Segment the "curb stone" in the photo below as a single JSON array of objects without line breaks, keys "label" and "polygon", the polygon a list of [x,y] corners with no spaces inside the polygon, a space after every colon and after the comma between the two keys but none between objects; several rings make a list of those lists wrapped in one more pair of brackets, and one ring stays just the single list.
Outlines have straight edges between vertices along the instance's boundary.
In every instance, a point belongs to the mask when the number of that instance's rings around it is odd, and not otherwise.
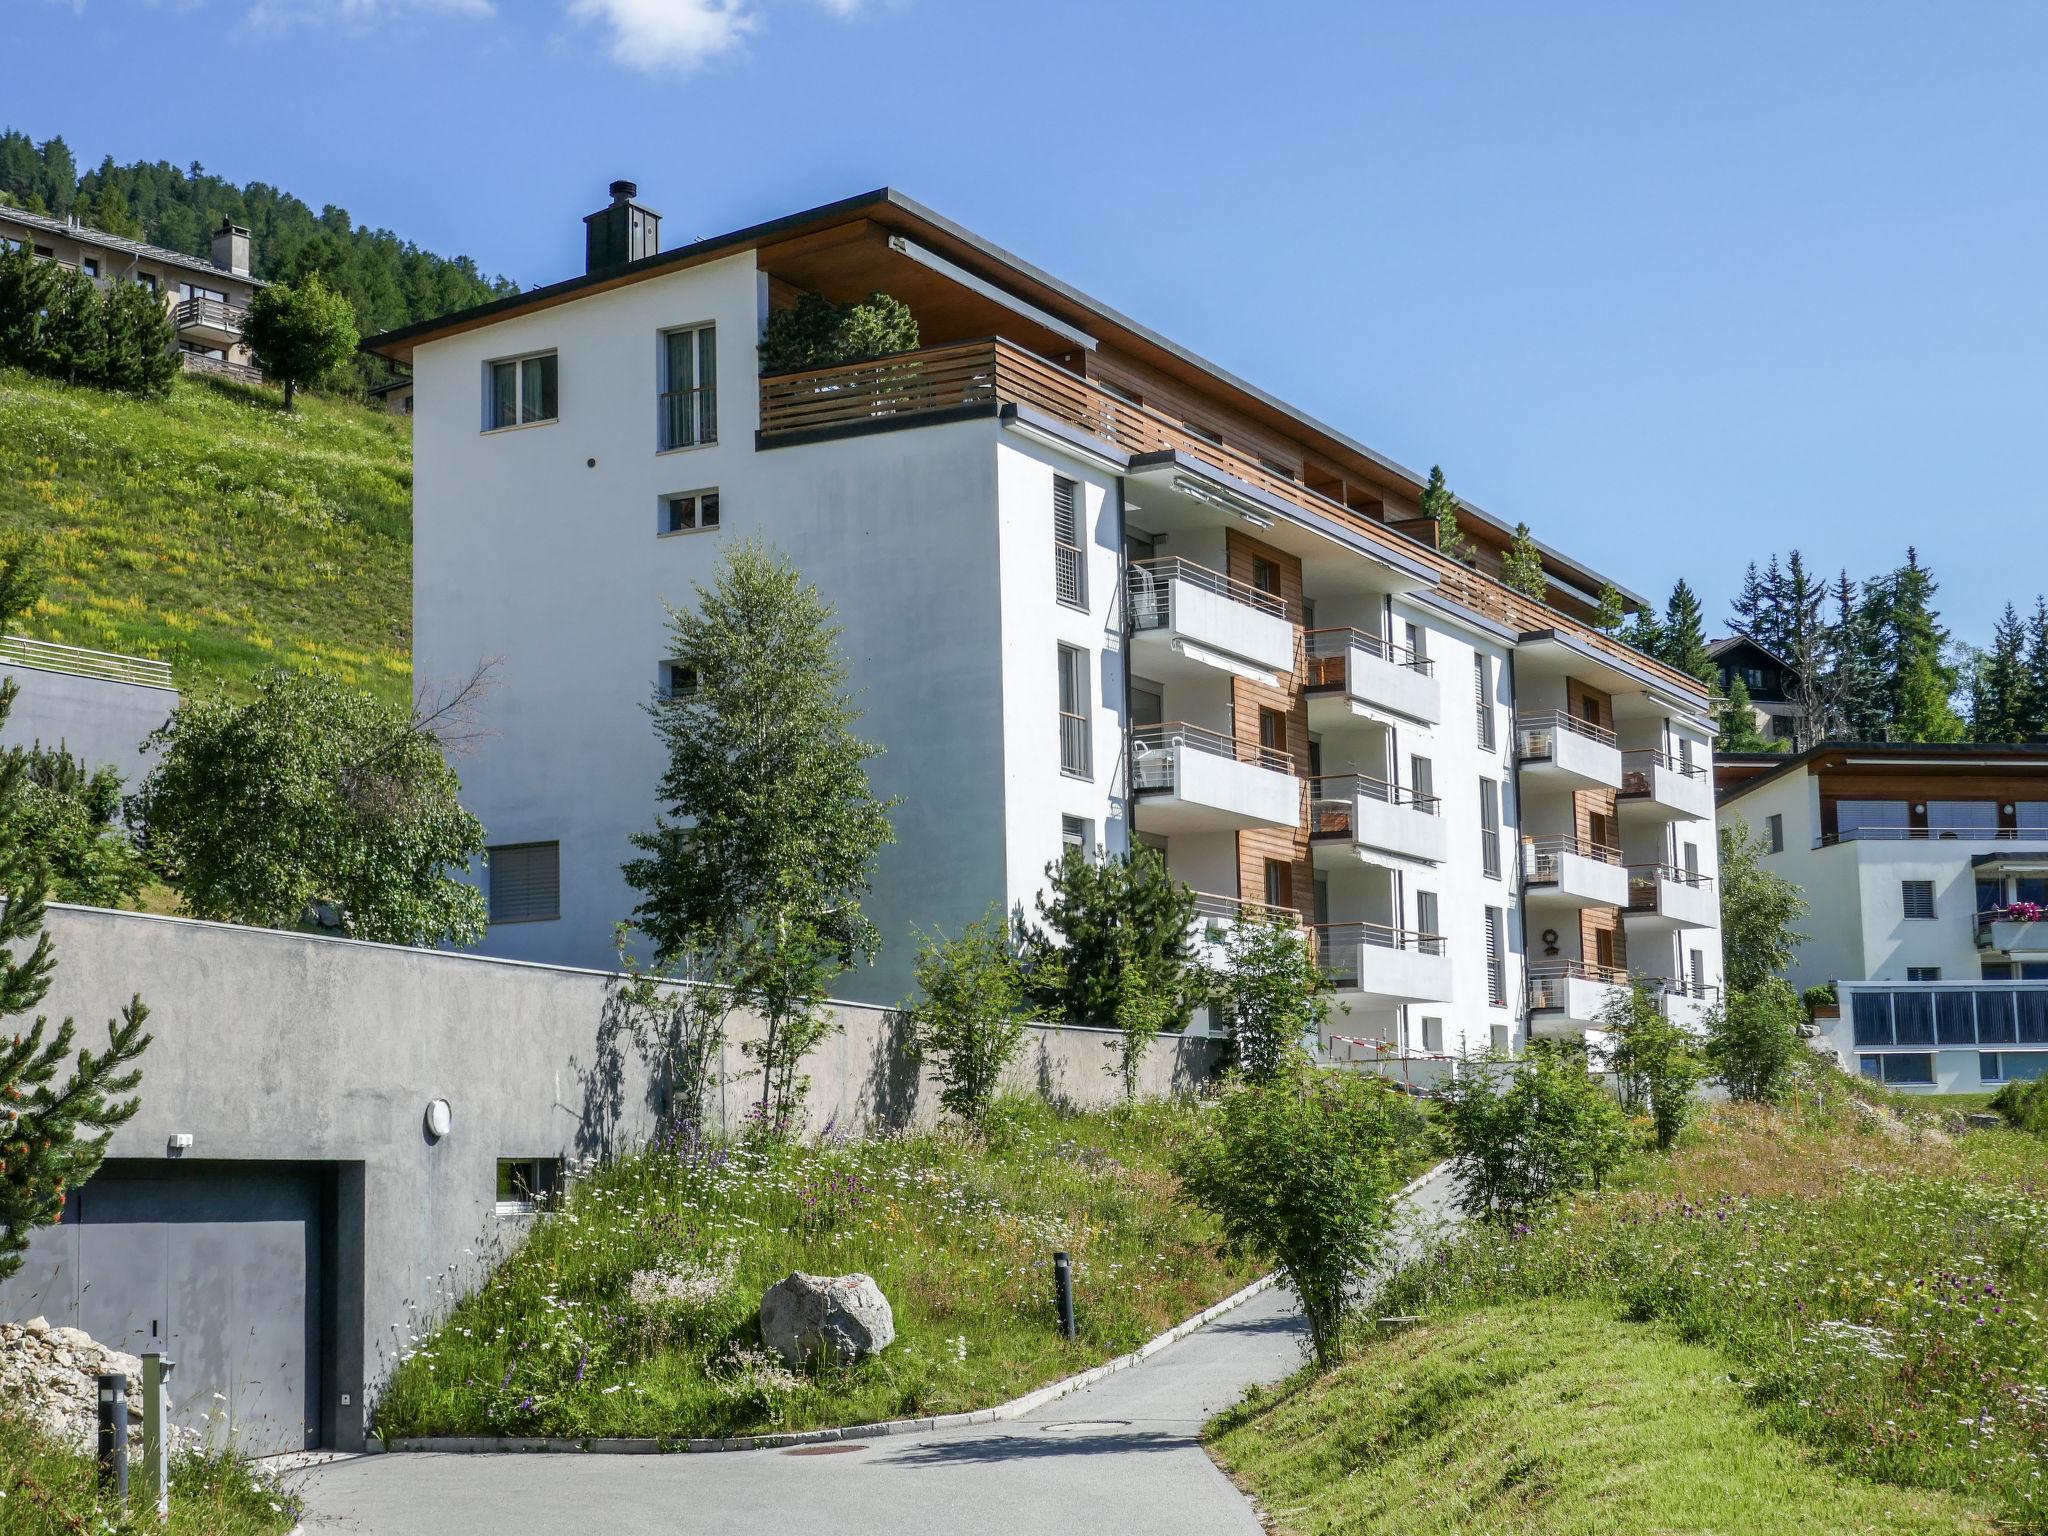
[{"label": "curb stone", "polygon": [[[367,1449],[397,1454],[693,1454],[770,1449],[858,1440],[870,1440],[1011,1421],[1136,1365],[1279,1284],[1278,1272],[1267,1274],[1232,1295],[1173,1326],[1132,1351],[993,1407],[965,1412],[840,1427],[726,1438],[450,1436],[400,1437],[386,1441],[372,1435],[366,1442]],[[1404,1199],[1448,1169],[1448,1161],[1435,1165],[1405,1185],[1391,1198]]]}]

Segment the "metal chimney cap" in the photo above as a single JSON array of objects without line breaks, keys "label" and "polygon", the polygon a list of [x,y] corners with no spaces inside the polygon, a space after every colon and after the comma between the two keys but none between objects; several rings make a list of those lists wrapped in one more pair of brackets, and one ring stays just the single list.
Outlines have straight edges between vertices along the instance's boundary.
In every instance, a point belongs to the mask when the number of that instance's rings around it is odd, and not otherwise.
[{"label": "metal chimney cap", "polygon": [[634,181],[621,179],[611,182],[608,190],[614,200],[626,200],[637,196],[637,185]]}]

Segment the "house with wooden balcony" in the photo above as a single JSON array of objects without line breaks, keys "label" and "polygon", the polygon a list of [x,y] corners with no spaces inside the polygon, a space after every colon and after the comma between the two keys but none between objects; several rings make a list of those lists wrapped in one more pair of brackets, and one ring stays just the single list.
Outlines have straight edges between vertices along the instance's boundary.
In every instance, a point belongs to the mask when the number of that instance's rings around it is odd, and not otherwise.
[{"label": "house with wooden balcony", "polygon": [[251,274],[251,232],[226,221],[213,238],[210,256],[200,257],[84,226],[74,218],[58,218],[0,205],[0,250],[20,249],[81,272],[101,285],[118,282],[137,284],[160,296],[170,315],[180,360],[189,371],[214,372],[259,383],[262,377],[243,335],[246,307],[263,282]]},{"label": "house with wooden balcony", "polygon": [[[910,932],[1031,905],[1063,849],[1112,858],[1148,846],[1204,901],[1204,929],[1255,919],[1301,924],[1348,1010],[1332,1028],[1390,1060],[1520,1048],[1529,1033],[1530,967],[1565,962],[1682,985],[1719,983],[1718,930],[1628,925],[1630,866],[1713,869],[1698,771],[1711,770],[1708,692],[1597,627],[1604,572],[1547,548],[1541,601],[1499,581],[1513,525],[1467,501],[1458,517],[1472,557],[1451,558],[1420,508],[1424,477],[899,193],[885,190],[664,249],[658,216],[623,181],[587,223],[584,273],[364,343],[415,386],[415,667],[424,682],[499,660],[487,731],[463,770],[466,798],[545,902],[486,889],[495,917],[484,947],[506,957],[605,965],[634,899],[618,868],[655,815],[661,754],[640,706],[670,677],[665,605],[685,603],[730,538],[761,538],[792,556],[838,610],[883,793],[902,796],[867,908],[887,937],[879,965],[842,981],[854,996],[896,1001],[909,989]],[[771,319],[810,295],[847,305],[880,291],[909,308],[919,331],[914,349],[787,371],[763,371],[758,346]],[[1523,840],[1567,838],[1604,851],[1531,882]]]}]

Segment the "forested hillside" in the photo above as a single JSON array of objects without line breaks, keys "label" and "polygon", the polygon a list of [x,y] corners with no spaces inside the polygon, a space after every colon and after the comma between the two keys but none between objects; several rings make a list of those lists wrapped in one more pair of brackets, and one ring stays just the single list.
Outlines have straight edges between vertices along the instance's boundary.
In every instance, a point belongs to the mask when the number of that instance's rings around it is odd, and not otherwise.
[{"label": "forested hillside", "polygon": [[[239,187],[194,163],[182,169],[166,160],[116,165],[110,156],[81,176],[72,151],[60,135],[37,143],[24,131],[0,131],[0,201],[59,216],[76,214],[83,223],[190,254],[206,256],[223,217],[251,229],[256,276],[293,283],[314,271],[352,303],[363,335],[436,316],[517,290],[517,285],[500,276],[486,276],[468,256],[442,257],[388,231],[356,225],[346,210],[327,204],[317,212],[299,197],[257,181]],[[366,383],[382,376],[383,364],[364,358],[355,365]]]}]

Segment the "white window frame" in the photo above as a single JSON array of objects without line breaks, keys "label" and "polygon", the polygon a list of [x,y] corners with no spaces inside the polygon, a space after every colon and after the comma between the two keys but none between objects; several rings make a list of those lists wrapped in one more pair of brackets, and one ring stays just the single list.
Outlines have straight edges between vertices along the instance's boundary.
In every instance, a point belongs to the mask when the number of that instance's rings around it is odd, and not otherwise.
[{"label": "white window frame", "polygon": [[[685,452],[716,445],[718,441],[718,402],[719,376],[716,321],[707,320],[663,329],[657,335],[657,396],[656,451],[661,454]],[[671,339],[683,335],[691,336],[691,383],[679,390],[670,374]],[[679,395],[687,395],[687,440],[670,441],[671,399]],[[711,363],[709,384],[702,383],[707,355]]]},{"label": "white window frame", "polygon": [[1054,474],[1052,500],[1055,558],[1055,596],[1059,604],[1083,612],[1088,612],[1087,516],[1085,488],[1082,482],[1068,476]]},{"label": "white window frame", "polygon": [[[481,432],[486,435],[551,425],[559,421],[561,378],[558,349],[542,348],[524,353],[490,359],[484,362],[482,392],[483,418]],[[527,364],[544,359],[554,361],[554,414],[545,416],[527,416]],[[511,368],[514,389],[512,421],[498,423],[498,368]]]},{"label": "white window frame", "polygon": [[1086,860],[1092,861],[1096,857],[1095,824],[1090,818],[1062,814],[1061,838],[1062,854],[1069,849],[1075,850]]},{"label": "white window frame", "polygon": [[[1057,647],[1057,677],[1060,730],[1060,770],[1066,777],[1092,781],[1092,724],[1093,716],[1091,679],[1092,653],[1084,648],[1061,643]],[[1077,763],[1068,763],[1068,746],[1070,739],[1076,746]],[[1074,684],[1072,700],[1068,698],[1070,678]]]},{"label": "white window frame", "polygon": [[[660,498],[658,509],[657,537],[682,537],[717,531],[722,527],[722,493],[717,486],[667,494]],[[680,501],[693,503],[692,526],[679,528],[670,526],[672,506]],[[713,509],[713,520],[708,523],[703,519],[707,498]]]}]

